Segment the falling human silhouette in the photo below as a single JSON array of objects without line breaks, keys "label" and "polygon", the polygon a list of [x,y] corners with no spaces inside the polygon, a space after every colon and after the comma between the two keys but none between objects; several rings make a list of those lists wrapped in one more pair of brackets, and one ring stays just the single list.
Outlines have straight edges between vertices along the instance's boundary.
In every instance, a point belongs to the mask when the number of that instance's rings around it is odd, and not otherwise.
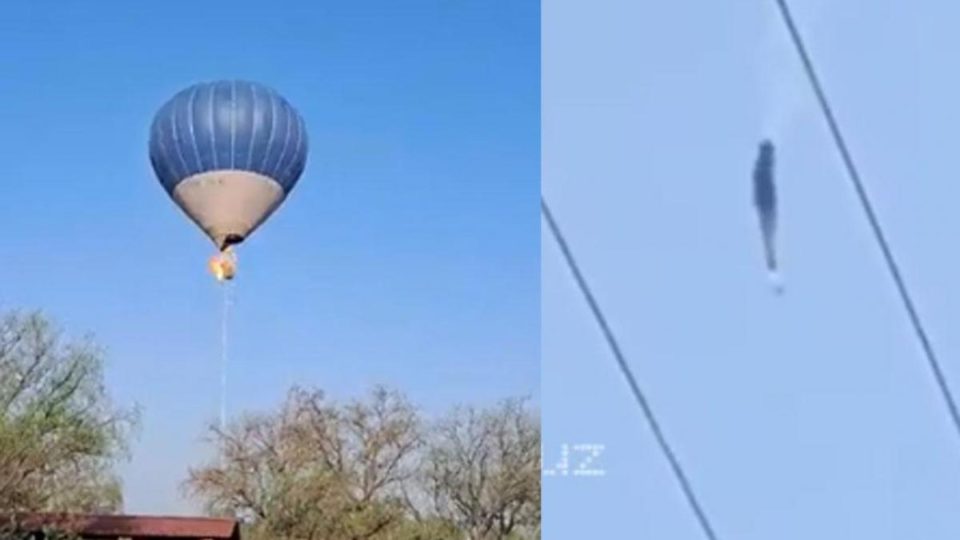
[{"label": "falling human silhouette", "polygon": [[758,213],[763,242],[767,270],[776,293],[782,292],[776,250],[777,204],[776,190],[774,180],[774,170],[775,152],[773,143],[766,139],[759,144],[759,151],[755,164],[753,173],[754,203]]}]

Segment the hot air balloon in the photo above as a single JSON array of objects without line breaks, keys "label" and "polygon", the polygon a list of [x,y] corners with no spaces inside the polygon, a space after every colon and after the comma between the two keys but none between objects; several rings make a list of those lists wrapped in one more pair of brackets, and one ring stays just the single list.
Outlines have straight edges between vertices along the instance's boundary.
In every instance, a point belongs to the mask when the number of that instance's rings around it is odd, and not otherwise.
[{"label": "hot air balloon", "polygon": [[166,192],[185,213],[215,244],[219,252],[209,263],[218,280],[231,279],[237,269],[232,247],[248,238],[282,203],[301,177],[306,164],[308,149],[306,128],[302,117],[285,99],[272,89],[257,83],[242,81],[217,81],[197,84],[180,91],[162,106],[154,118],[150,133],[149,154],[154,172]]}]

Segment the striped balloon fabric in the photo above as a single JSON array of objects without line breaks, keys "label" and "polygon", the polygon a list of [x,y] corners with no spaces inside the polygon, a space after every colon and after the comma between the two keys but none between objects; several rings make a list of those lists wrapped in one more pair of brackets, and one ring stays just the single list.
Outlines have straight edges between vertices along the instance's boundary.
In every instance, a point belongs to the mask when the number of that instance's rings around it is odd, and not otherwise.
[{"label": "striped balloon fabric", "polygon": [[244,240],[280,205],[301,177],[307,161],[308,139],[304,119],[286,100],[273,90],[257,83],[242,81],[219,81],[193,85],[178,93],[162,106],[154,119],[150,134],[149,151],[152,166],[163,188],[184,211],[221,249]]}]

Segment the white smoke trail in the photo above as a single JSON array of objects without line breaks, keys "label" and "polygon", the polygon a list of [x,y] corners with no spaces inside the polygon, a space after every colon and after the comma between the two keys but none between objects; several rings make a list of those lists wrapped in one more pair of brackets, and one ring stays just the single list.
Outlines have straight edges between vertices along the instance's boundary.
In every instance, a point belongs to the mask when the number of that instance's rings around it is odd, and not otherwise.
[{"label": "white smoke trail", "polygon": [[[762,3],[764,12],[760,46],[758,48],[759,79],[762,111],[760,135],[777,143],[783,140],[807,107],[815,104],[802,70],[802,66],[793,48],[776,5],[774,1],[767,1]],[[808,0],[804,2],[795,2],[799,7],[800,21],[806,34],[810,35],[823,13],[828,0]]]},{"label": "white smoke trail", "polygon": [[221,325],[221,353],[220,380],[219,427],[221,434],[225,433],[227,410],[227,378],[229,333],[228,335],[231,298],[231,284],[229,281],[221,284],[223,292],[222,302]]}]

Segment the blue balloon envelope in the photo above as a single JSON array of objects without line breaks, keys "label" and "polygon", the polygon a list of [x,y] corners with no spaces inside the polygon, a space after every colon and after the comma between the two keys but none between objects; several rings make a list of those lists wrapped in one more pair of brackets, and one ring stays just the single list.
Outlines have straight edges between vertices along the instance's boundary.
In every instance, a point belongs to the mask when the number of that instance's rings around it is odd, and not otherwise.
[{"label": "blue balloon envelope", "polygon": [[149,151],[152,166],[165,191],[220,249],[242,242],[277,209],[299,180],[306,165],[308,150],[307,134],[303,118],[286,100],[273,90],[257,83],[242,81],[219,81],[196,84],[178,93],[162,106],[156,115],[151,128]]}]

